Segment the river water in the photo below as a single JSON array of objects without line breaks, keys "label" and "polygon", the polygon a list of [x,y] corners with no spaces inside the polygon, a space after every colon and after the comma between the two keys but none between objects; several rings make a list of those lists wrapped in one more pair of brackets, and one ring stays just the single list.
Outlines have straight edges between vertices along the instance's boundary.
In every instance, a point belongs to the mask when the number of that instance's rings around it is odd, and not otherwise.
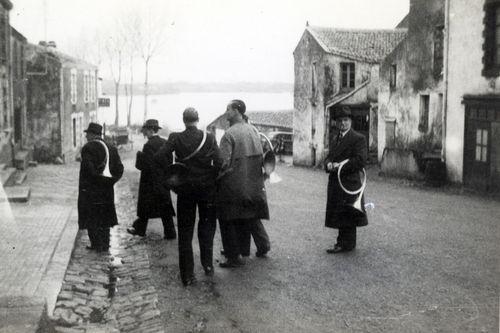
[{"label": "river water", "polygon": [[[247,104],[247,111],[266,111],[289,110],[293,108],[293,93],[265,93],[225,92],[223,93],[186,93],[155,95],[150,95],[148,99],[148,118],[153,118],[158,119],[161,125],[165,128],[175,131],[183,129],[182,116],[182,112],[186,107],[191,106],[198,110],[200,118],[200,128],[207,125],[224,112],[229,101],[233,99],[241,99]],[[133,124],[142,124],[143,120],[144,100],[143,96],[134,96],[133,103],[131,120]],[[99,108],[98,120],[107,124],[113,124],[115,117],[114,96],[109,96],[111,100],[111,104],[109,108]],[[126,125],[126,100],[125,96],[119,96],[120,115],[119,120],[120,125]]]}]

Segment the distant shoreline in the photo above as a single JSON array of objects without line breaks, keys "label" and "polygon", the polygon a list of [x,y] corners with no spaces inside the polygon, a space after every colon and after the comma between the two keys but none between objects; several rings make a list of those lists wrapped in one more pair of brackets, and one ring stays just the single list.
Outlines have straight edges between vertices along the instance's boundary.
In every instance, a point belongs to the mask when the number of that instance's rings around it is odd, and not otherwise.
[{"label": "distant shoreline", "polygon": [[[244,93],[293,93],[293,83],[267,83],[251,82],[229,83],[201,83],[179,82],[174,82],[172,83],[151,83],[149,86],[149,95],[162,95],[169,94],[192,93],[235,93],[239,92]],[[104,95],[113,96],[115,93],[113,81],[107,80],[103,80],[102,85],[102,90]],[[142,83],[137,83],[133,85],[134,95],[138,96],[144,94],[144,87]],[[124,86],[122,83],[120,87],[119,95],[126,95]]]}]

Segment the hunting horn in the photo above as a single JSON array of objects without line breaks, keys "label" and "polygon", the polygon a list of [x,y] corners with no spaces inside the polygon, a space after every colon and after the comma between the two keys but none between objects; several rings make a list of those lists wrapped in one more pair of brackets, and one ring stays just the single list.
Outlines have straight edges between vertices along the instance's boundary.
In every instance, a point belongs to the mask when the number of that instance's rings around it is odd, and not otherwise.
[{"label": "hunting horn", "polygon": [[269,178],[270,183],[277,183],[281,181],[282,180],[280,176],[276,174],[275,170],[276,164],[276,157],[274,153],[274,148],[269,138],[263,133],[258,131],[258,134],[264,138],[267,142],[269,144],[270,150],[266,151],[263,156],[263,161],[264,171],[265,173]]},{"label": "hunting horn", "polygon": [[339,163],[337,175],[340,187],[341,187],[344,192],[348,194],[353,195],[359,194],[357,198],[353,204],[352,205],[353,208],[359,211],[364,214],[366,214],[365,207],[362,207],[361,202],[362,197],[365,189],[366,187],[366,182],[367,178],[366,171],[364,168],[362,169],[363,175],[363,179],[361,187],[357,190],[351,191],[345,188],[342,183],[340,175],[341,173],[342,167],[350,160],[348,159],[347,159],[340,162]]},{"label": "hunting horn", "polygon": [[109,151],[106,145],[103,141],[99,140],[95,140],[99,142],[103,145],[105,152],[105,166],[103,171],[101,175],[108,178],[112,178],[109,167]]}]

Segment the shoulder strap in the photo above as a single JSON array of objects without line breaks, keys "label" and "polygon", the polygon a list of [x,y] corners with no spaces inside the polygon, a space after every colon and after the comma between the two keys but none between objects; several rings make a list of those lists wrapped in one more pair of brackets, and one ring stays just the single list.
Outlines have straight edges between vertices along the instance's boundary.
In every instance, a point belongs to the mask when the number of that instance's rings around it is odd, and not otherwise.
[{"label": "shoulder strap", "polygon": [[196,149],[195,151],[194,151],[190,154],[184,158],[179,161],[186,161],[188,160],[197,154],[203,146],[206,140],[207,136],[207,134],[205,130],[203,132],[203,136],[202,140],[200,144]]}]

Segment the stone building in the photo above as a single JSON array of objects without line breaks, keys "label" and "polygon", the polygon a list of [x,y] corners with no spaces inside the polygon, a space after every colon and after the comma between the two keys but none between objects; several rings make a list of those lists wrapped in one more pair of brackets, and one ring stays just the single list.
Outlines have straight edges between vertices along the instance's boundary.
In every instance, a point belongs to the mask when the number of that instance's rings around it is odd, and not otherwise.
[{"label": "stone building", "polygon": [[12,27],[11,28],[11,67],[13,99],[13,139],[15,152],[14,156],[15,164],[22,169],[25,169],[29,156],[29,150],[27,150],[25,146],[27,138],[27,132],[26,128],[27,124],[26,103],[26,68],[24,56],[27,43],[27,39],[22,34]]},{"label": "stone building", "polygon": [[57,158],[68,161],[74,158],[85,141],[83,130],[87,127],[88,123],[97,119],[97,67],[81,60],[70,57],[58,51],[54,42],[40,42],[39,45],[28,44],[26,55],[28,80],[27,87],[27,121],[28,137],[27,144],[33,148],[33,158],[38,161],[47,162],[53,161]]},{"label": "stone building", "polygon": [[434,157],[440,159],[443,142],[442,130],[443,120],[444,90],[443,84],[444,12],[444,0],[410,0],[410,12],[405,20],[408,27],[406,38],[385,58],[380,67],[380,79],[378,101],[379,110],[378,125],[378,158],[383,172],[417,177],[422,173],[426,159]]},{"label": "stone building", "polygon": [[13,118],[12,95],[11,58],[10,60],[10,25],[9,14],[13,4],[8,0],[0,0],[0,165],[11,165],[13,158],[13,147],[12,143],[13,135]]},{"label": "stone building", "polygon": [[377,109],[380,62],[406,37],[406,29],[402,28],[383,30],[364,30],[315,27],[308,25],[294,51],[295,74],[294,95],[294,113],[293,122],[294,126],[293,159],[294,164],[311,166],[320,165],[327,154],[330,140],[335,134],[336,130],[332,115],[338,108],[349,106],[353,115],[353,127],[365,135],[371,152],[377,152]]},{"label": "stone building", "polygon": [[449,34],[445,38],[447,43],[445,79],[447,86],[445,100],[446,108],[444,132],[445,136],[444,155],[449,179],[453,182],[463,183],[468,186],[490,191],[500,191],[500,39],[500,0],[447,0],[446,13],[446,24]]}]

